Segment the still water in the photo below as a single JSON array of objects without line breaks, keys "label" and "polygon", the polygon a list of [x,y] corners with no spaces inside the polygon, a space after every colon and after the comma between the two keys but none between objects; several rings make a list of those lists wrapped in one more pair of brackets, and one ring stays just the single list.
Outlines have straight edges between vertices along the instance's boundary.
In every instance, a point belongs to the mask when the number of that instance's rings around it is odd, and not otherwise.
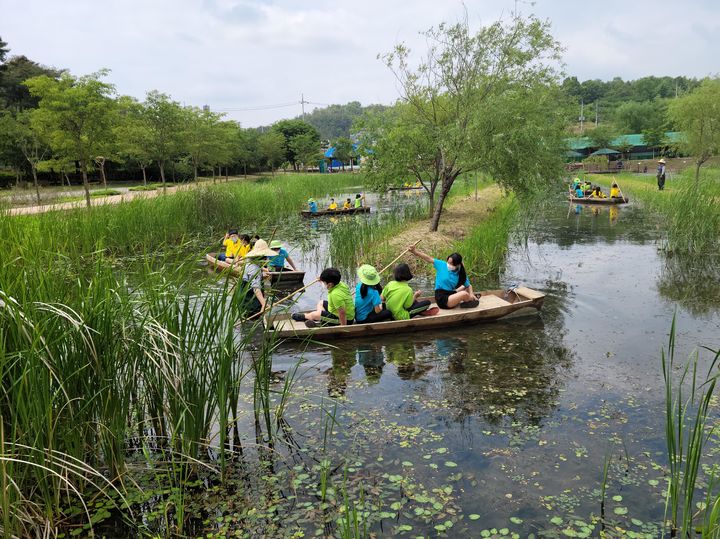
[{"label": "still water", "polygon": [[[379,535],[476,537],[489,535],[590,536],[599,532],[600,490],[605,459],[610,459],[605,510],[606,523],[648,538],[658,536],[664,508],[664,400],[660,350],[667,345],[672,319],[676,316],[678,357],[684,359],[701,346],[720,349],[720,301],[712,291],[696,293],[692,279],[702,260],[666,261],[660,249],[663,221],[636,205],[608,208],[576,207],[561,203],[542,210],[532,223],[523,225],[523,241],[513,246],[500,286],[520,283],[548,294],[540,316],[453,329],[334,342],[332,346],[284,343],[273,357],[273,370],[289,371],[301,360],[288,419],[293,430],[306,436],[305,445],[323,444],[336,478],[347,474],[345,499],[362,500],[372,508],[366,518],[372,531]],[[321,436],[322,414],[311,412],[312,404],[333,405],[335,425],[331,437]],[[292,253],[308,271],[308,283],[328,260],[319,262],[316,253]],[[300,298],[298,309],[311,308],[324,292],[318,284]],[[317,243],[323,247],[327,222],[305,224],[316,229]],[[310,535],[319,534],[313,519],[297,518]],[[413,286],[432,294],[432,280],[416,279]],[[708,447],[718,449],[714,437]],[[309,484],[318,479],[310,472]]]}]

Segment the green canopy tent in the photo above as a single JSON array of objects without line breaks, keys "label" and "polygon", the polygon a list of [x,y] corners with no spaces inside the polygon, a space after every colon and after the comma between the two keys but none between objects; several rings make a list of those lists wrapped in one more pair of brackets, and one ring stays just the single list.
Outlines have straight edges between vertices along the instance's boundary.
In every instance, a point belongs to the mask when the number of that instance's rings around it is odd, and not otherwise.
[{"label": "green canopy tent", "polygon": [[620,152],[619,151],[608,148],[603,148],[591,153],[590,156],[600,156],[604,155],[607,156],[620,154]]}]

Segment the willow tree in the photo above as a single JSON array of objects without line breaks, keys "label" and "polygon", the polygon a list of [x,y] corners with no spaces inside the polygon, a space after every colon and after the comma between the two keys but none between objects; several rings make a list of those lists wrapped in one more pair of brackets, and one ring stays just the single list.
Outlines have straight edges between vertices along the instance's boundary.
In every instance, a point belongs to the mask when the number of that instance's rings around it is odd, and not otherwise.
[{"label": "willow tree", "polygon": [[674,123],[685,135],[680,147],[695,159],[695,186],[699,184],[700,168],[711,156],[720,154],[720,78],[709,78],[704,80],[700,86],[691,93],[673,100],[669,105],[669,114]]},{"label": "willow tree", "polygon": [[369,160],[374,173],[389,183],[399,181],[398,172],[414,175],[430,194],[432,207],[431,230],[437,230],[446,198],[459,175],[480,170],[492,176],[503,188],[524,192],[537,189],[557,178],[561,165],[564,106],[559,87],[560,44],[549,34],[549,24],[531,17],[526,19],[514,18],[508,23],[500,21],[472,33],[466,20],[452,25],[442,24],[425,32],[428,44],[427,54],[417,62],[411,56],[411,52],[404,44],[397,45],[393,51],[381,57],[397,78],[401,89],[399,108],[390,124],[380,126],[374,135],[376,145]]},{"label": "willow tree", "polygon": [[45,75],[29,79],[25,82],[32,96],[39,98],[39,107],[31,112],[32,128],[47,140],[54,154],[79,162],[84,186],[87,206],[91,206],[87,172],[94,158],[101,153],[108,139],[113,134],[112,125],[115,118],[114,86],[101,80],[109,71],[103,70],[93,74],[76,78],[64,72],[58,80]]}]

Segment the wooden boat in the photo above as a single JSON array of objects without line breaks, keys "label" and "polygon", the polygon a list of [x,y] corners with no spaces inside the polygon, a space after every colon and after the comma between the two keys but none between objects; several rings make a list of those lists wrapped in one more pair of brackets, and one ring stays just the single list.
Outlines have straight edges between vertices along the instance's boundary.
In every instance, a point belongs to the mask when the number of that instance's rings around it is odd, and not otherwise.
[{"label": "wooden boat", "polygon": [[568,200],[573,203],[584,204],[591,204],[610,205],[623,204],[629,202],[629,197],[599,198],[593,198],[589,197],[585,198],[580,198],[572,196],[568,196]]},{"label": "wooden boat", "polygon": [[301,212],[301,216],[311,218],[325,216],[332,216],[349,215],[361,213],[370,213],[370,207],[365,206],[358,208],[343,209],[333,210],[321,210],[316,212],[304,211]]},{"label": "wooden boat", "polygon": [[[268,327],[273,327],[279,337],[290,339],[302,339],[306,338],[321,339],[360,337],[368,337],[381,334],[420,331],[496,320],[512,316],[518,316],[538,312],[542,307],[545,294],[523,286],[510,291],[499,290],[483,292],[479,299],[479,305],[474,308],[439,309],[439,314],[428,316],[418,316],[409,320],[394,320],[383,322],[337,326],[307,328],[305,323],[292,320],[291,315],[286,313],[267,316]],[[433,300],[429,309],[437,307]]]},{"label": "wooden boat", "polygon": [[400,187],[388,187],[387,190],[390,191],[395,191],[414,190],[421,190],[425,188],[421,186],[402,186]]},{"label": "wooden boat", "polygon": [[[276,284],[303,283],[305,272],[303,271],[295,271],[289,268],[280,272],[270,271],[271,283]],[[242,274],[242,264],[238,265],[232,265],[224,261],[221,261],[215,258],[215,253],[208,253],[205,258],[210,266],[219,271],[230,270],[233,275],[240,277]]]}]

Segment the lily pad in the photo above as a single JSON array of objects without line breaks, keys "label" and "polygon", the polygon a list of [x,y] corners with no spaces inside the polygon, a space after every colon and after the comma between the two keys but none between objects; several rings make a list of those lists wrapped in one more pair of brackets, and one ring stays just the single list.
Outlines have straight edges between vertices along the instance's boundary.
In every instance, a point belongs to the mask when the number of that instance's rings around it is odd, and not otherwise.
[{"label": "lily pad", "polygon": [[614,508],[614,513],[618,515],[624,515],[628,513],[628,509],[625,507],[622,506]]},{"label": "lily pad", "polygon": [[473,521],[479,520],[481,518],[479,514],[475,514],[473,513],[468,516],[469,519]]}]

